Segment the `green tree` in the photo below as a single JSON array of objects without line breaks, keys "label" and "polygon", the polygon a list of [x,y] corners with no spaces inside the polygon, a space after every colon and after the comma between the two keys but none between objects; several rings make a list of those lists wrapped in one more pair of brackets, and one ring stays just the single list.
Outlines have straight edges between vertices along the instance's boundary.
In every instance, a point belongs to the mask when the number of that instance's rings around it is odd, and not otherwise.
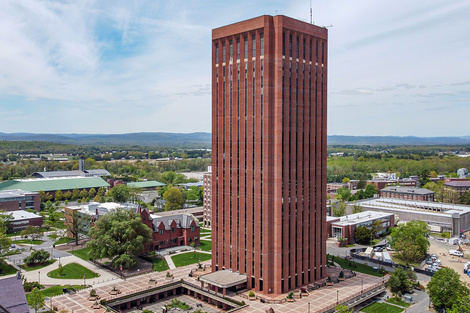
[{"label": "green tree", "polygon": [[340,217],[345,215],[346,213],[347,204],[343,201],[338,201],[334,207],[333,205],[333,213],[335,217]]},{"label": "green tree", "polygon": [[88,191],[86,189],[82,189],[79,194],[79,197],[82,199],[86,199],[84,198],[88,197]]},{"label": "green tree", "polygon": [[362,212],[364,211],[363,207],[359,204],[355,203],[353,206],[352,211],[353,214]]},{"label": "green tree", "polygon": [[463,193],[462,194],[459,199],[459,203],[462,204],[466,205],[470,205],[470,191],[467,191]]},{"label": "green tree", "polygon": [[68,200],[69,198],[70,200],[72,196],[72,192],[68,191],[64,193],[63,196],[64,198]]},{"label": "green tree", "polygon": [[62,264],[59,262],[58,266],[58,270],[59,276],[62,276],[63,274],[64,269]]},{"label": "green tree", "polygon": [[361,244],[369,244],[371,241],[373,235],[372,234],[372,230],[367,227],[364,226],[360,226],[356,228],[354,235],[356,242],[360,243]]},{"label": "green tree", "polygon": [[469,291],[460,280],[459,274],[450,268],[442,268],[435,273],[431,279],[427,286],[427,290],[431,301],[437,308],[451,309],[454,305],[458,305],[458,299],[464,298],[468,298]]},{"label": "green tree", "polygon": [[11,241],[7,234],[8,225],[12,218],[11,214],[6,214],[4,211],[0,211],[0,251],[6,250],[10,247]]},{"label": "green tree", "polygon": [[50,257],[50,253],[48,252],[43,249],[40,250],[34,251],[29,255],[29,256],[24,259],[24,263],[31,265],[32,264],[40,263],[44,263]]},{"label": "green tree", "polygon": [[466,296],[458,296],[456,299],[454,304],[453,304],[451,309],[447,310],[448,313],[470,313],[470,298]]},{"label": "green tree", "polygon": [[88,233],[90,227],[91,221],[91,217],[88,215],[79,213],[77,210],[65,209],[65,224],[67,231],[75,240],[75,244],[78,245],[78,240]]},{"label": "green tree", "polygon": [[352,309],[349,309],[348,306],[341,304],[343,305],[337,305],[335,308],[335,313],[351,313],[353,312]]},{"label": "green tree", "polygon": [[74,190],[73,188],[71,200],[76,200],[80,198],[80,192],[76,187]]},{"label": "green tree", "polygon": [[96,190],[95,188],[91,188],[88,193],[88,195],[90,198],[94,198],[96,194]]},{"label": "green tree", "polygon": [[392,292],[396,293],[400,292],[401,293],[411,290],[413,286],[416,281],[416,274],[409,268],[405,271],[402,266],[398,266],[390,275],[390,279],[389,280],[388,285],[391,289]]},{"label": "green tree", "polygon": [[109,196],[112,197],[112,198],[114,202],[123,203],[130,201],[134,202],[138,200],[138,195],[141,190],[142,189],[129,187],[126,185],[120,184],[118,185],[113,187],[109,192]]},{"label": "green tree", "polygon": [[39,226],[28,225],[22,232],[21,230],[21,236],[24,237],[31,237],[32,240],[36,240],[42,237],[43,235],[43,233]]},{"label": "green tree", "polygon": [[372,223],[371,228],[372,234],[374,238],[377,238],[379,233],[383,230],[383,224],[381,220],[376,220]]},{"label": "green tree", "polygon": [[346,178],[343,178],[342,183],[346,183],[350,182],[350,179],[348,177],[344,177]]},{"label": "green tree", "polygon": [[41,293],[37,287],[35,287],[31,292],[29,296],[29,298],[28,305],[35,310],[36,313],[37,311],[37,310],[43,307],[44,307],[45,302],[45,298],[43,294]]},{"label": "green tree", "polygon": [[335,198],[338,200],[343,201],[348,201],[348,199],[351,195],[351,191],[347,188],[341,188],[337,189]]},{"label": "green tree", "polygon": [[361,179],[360,179],[357,184],[356,187],[358,189],[363,189],[365,188],[367,184],[365,180]]},{"label": "green tree", "polygon": [[180,189],[179,189],[175,187],[171,187],[163,194],[163,198],[165,201],[165,210],[168,211],[179,209],[182,209],[185,201],[183,194]]},{"label": "green tree", "polygon": [[151,242],[153,232],[147,225],[143,224],[140,215],[128,210],[118,209],[101,217],[96,223],[94,227],[93,226],[88,235],[93,239],[86,244],[90,249],[90,257],[94,259],[111,258],[113,267],[122,266],[128,268],[136,264],[136,259],[137,255],[143,252],[145,246]]},{"label": "green tree", "polygon": [[430,244],[427,237],[429,233],[428,227],[426,223],[422,221],[411,221],[406,224],[397,226],[398,227],[393,228],[390,237],[390,244],[395,251],[395,255],[408,264],[409,263],[421,260],[425,257],[428,248]]},{"label": "green tree", "polygon": [[61,190],[57,190],[55,193],[55,197],[54,197],[56,201],[61,201],[63,198],[63,192]]}]

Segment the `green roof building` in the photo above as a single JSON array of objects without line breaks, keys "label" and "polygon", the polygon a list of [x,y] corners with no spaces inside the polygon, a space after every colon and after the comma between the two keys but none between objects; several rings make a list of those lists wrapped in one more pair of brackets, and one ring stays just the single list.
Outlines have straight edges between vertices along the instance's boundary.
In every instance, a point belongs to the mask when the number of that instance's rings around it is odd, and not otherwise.
[{"label": "green roof building", "polygon": [[27,179],[18,179],[6,181],[0,183],[0,191],[3,190],[22,189],[22,190],[38,192],[40,191],[49,192],[54,192],[58,190],[64,191],[76,189],[87,189],[104,187],[107,188],[111,186],[106,181],[99,177],[75,177],[73,178],[59,178]]},{"label": "green roof building", "polygon": [[127,184],[127,186],[134,188],[150,189],[154,189],[158,187],[167,186],[164,183],[156,181],[144,181],[142,182],[132,182]]}]

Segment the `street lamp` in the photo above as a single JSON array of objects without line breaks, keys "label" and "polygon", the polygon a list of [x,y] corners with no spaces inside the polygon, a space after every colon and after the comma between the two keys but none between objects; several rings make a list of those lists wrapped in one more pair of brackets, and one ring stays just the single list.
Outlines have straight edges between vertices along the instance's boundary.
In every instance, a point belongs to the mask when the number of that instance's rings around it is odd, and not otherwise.
[{"label": "street lamp", "polygon": [[84,285],[86,288],[86,274],[85,272],[83,278],[84,276]]},{"label": "street lamp", "polygon": [[361,294],[363,294],[363,279],[361,279]]},{"label": "street lamp", "polygon": [[339,291],[337,288],[337,298],[336,305],[338,305],[339,301]]},{"label": "street lamp", "polygon": [[310,313],[310,302],[308,302],[308,313]]},{"label": "street lamp", "polygon": [[38,271],[38,282],[40,285],[40,271]]}]

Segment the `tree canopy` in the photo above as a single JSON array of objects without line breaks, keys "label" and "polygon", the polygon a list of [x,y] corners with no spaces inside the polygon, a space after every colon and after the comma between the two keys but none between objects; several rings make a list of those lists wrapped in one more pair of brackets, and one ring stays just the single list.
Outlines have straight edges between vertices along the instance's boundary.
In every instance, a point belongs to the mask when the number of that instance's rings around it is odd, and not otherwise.
[{"label": "tree canopy", "polygon": [[427,290],[430,297],[431,301],[436,307],[441,308],[448,309],[453,308],[454,305],[459,306],[459,302],[458,299],[468,298],[469,292],[468,288],[464,286],[463,282],[460,281],[460,277],[457,272],[450,268],[442,268],[435,273],[430,281],[427,286]]},{"label": "tree canopy", "polygon": [[165,210],[168,211],[180,209],[182,209],[185,202],[184,196],[181,190],[175,187],[170,187],[165,191],[163,195],[163,199],[165,200]]},{"label": "tree canopy", "polygon": [[10,222],[12,217],[8,214],[4,214],[4,212],[0,210],[0,251],[7,249],[10,247],[11,242],[10,238],[6,236],[7,230],[7,226],[9,222]]},{"label": "tree canopy", "polygon": [[360,227],[357,227],[355,232],[354,235],[356,242],[360,243],[361,244],[369,244],[372,238],[372,231],[368,227],[362,226],[358,226]]},{"label": "tree canopy", "polygon": [[90,230],[89,236],[93,239],[86,244],[90,249],[89,256],[93,259],[111,258],[113,267],[122,266],[128,268],[136,265],[136,257],[144,251],[145,245],[152,241],[152,230],[146,225],[142,223],[140,215],[129,210],[118,209],[101,217]]},{"label": "tree canopy", "polygon": [[401,293],[411,290],[415,282],[417,277],[415,272],[409,268],[405,270],[400,265],[390,274],[390,278],[388,282],[388,286],[390,287],[392,292],[396,293],[400,292]]},{"label": "tree canopy", "polygon": [[427,250],[430,244],[427,237],[429,232],[427,224],[422,221],[411,221],[406,224],[400,225],[392,229],[390,243],[394,250],[396,255],[402,260],[407,263],[418,261],[424,258],[427,252]]}]

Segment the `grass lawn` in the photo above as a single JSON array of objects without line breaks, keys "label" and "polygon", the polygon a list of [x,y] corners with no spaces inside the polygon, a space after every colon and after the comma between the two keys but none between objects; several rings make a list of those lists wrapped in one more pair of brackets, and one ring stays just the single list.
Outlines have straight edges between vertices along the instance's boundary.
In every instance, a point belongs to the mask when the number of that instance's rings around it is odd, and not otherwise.
[{"label": "grass lawn", "polygon": [[398,257],[394,254],[391,254],[392,260],[395,263],[400,265],[404,265],[408,266],[417,267],[419,268],[421,262],[412,262],[408,264],[404,261]]},{"label": "grass lawn", "polygon": [[362,309],[361,312],[370,313],[397,313],[402,312],[406,309],[402,308],[400,308],[384,303],[378,303],[376,302]]},{"label": "grass lawn", "polygon": [[[84,286],[78,285],[58,285],[39,291],[46,297],[50,297],[60,295],[64,294],[63,293],[63,288],[66,288],[70,290],[73,289],[78,291],[84,288]],[[26,297],[29,304],[29,294],[26,295]]]},{"label": "grass lawn", "polygon": [[353,261],[346,260],[342,258],[336,256],[334,257],[334,261],[338,264],[343,268],[352,270],[356,272],[359,272],[379,277],[380,277],[384,276],[378,272],[374,272],[371,266],[370,266]]},{"label": "grass lawn", "polygon": [[191,264],[197,263],[199,260],[204,261],[209,260],[211,259],[211,255],[209,254],[197,252],[196,253],[192,252],[188,252],[188,253],[181,254],[173,256],[172,259],[176,267],[179,267]]},{"label": "grass lawn", "polygon": [[84,260],[89,261],[90,259],[88,252],[91,250],[88,248],[84,248],[82,249],[70,251],[67,251],[67,252],[76,256]]},{"label": "grass lawn", "polygon": [[152,262],[153,266],[152,265],[152,270],[160,272],[161,271],[165,271],[169,269],[169,267],[165,259],[156,257],[143,256],[141,258],[147,261]]},{"label": "grass lawn", "polygon": [[7,237],[10,237],[17,236],[21,235],[21,231],[17,231],[13,232],[7,233]]},{"label": "grass lawn", "polygon": [[395,298],[391,298],[386,301],[386,302],[394,304],[405,307],[409,307],[411,304],[401,300],[399,297],[393,297]]},{"label": "grass lawn", "polygon": [[203,251],[210,251],[208,252],[212,251],[212,242],[207,240],[201,240],[200,243],[201,244],[197,247],[199,248]]},{"label": "grass lawn", "polygon": [[69,279],[80,279],[84,277],[84,273],[86,276],[86,278],[94,278],[99,276],[98,274],[90,270],[79,264],[75,263],[69,263],[71,264],[64,265],[63,268],[63,273],[61,277],[59,274],[58,269],[56,269],[47,273],[47,276],[52,278]]},{"label": "grass lawn", "polygon": [[59,239],[53,244],[57,245],[67,243],[75,240],[72,238],[66,237],[64,237]]},{"label": "grass lawn", "polygon": [[15,274],[17,270],[12,266],[8,265],[7,263],[2,260],[0,260],[0,276],[8,275],[13,274]]},{"label": "grass lawn", "polygon": [[20,240],[15,240],[11,242],[14,244],[22,244],[31,245],[31,241],[32,243],[34,245],[38,245],[44,242],[43,240],[34,240],[32,241],[29,239],[22,239]]},{"label": "grass lawn", "polygon": [[19,265],[21,268],[27,271],[31,271],[43,268],[52,264],[57,260],[54,259],[52,260],[47,260],[46,262],[39,264],[28,265],[26,264]]}]

